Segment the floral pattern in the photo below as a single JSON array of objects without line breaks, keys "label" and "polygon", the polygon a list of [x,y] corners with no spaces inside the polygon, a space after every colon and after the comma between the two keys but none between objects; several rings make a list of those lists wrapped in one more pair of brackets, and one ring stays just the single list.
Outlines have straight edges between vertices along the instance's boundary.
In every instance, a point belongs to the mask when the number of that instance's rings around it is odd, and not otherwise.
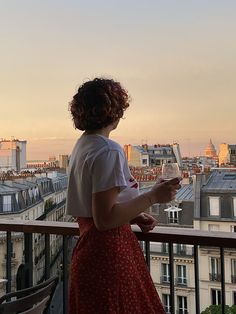
[{"label": "floral pattern", "polygon": [[69,293],[69,314],[164,314],[165,312],[153,283],[142,252],[136,237],[133,233],[129,224],[106,231],[101,232],[96,229],[92,218],[79,218],[78,221],[80,228],[80,237],[73,252],[71,264],[70,290]]}]

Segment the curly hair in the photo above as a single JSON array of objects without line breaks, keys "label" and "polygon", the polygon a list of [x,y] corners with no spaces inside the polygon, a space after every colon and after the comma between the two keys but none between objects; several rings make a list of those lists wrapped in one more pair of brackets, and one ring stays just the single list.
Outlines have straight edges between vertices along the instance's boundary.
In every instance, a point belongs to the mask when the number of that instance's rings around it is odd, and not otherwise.
[{"label": "curly hair", "polygon": [[129,102],[130,98],[126,90],[122,87],[120,83],[110,79],[98,78],[86,82],[79,87],[77,94],[74,95],[72,100],[69,105],[69,110],[72,116],[72,118],[75,128],[82,130],[89,130],[87,131],[97,130],[105,127],[116,121],[118,119],[123,117],[124,112],[129,106]]}]

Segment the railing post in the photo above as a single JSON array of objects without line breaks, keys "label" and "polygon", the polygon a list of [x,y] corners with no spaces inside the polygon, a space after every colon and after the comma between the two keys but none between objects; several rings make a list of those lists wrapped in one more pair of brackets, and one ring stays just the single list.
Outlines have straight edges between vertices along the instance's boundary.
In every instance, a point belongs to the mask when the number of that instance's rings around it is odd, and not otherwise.
[{"label": "railing post", "polygon": [[195,286],[195,304],[196,314],[200,314],[200,298],[199,275],[199,263],[198,246],[196,245],[194,245],[194,268]]},{"label": "railing post", "polygon": [[6,254],[6,276],[7,280],[6,287],[6,293],[12,292],[11,291],[11,261],[12,249],[11,236],[11,232],[7,231]]},{"label": "railing post", "polygon": [[224,248],[222,247],[220,247],[220,256],[221,272],[221,292],[222,314],[225,314],[225,277],[224,260]]},{"label": "railing post", "polygon": [[31,287],[33,284],[33,257],[32,238],[32,233],[25,233],[24,236],[24,244],[25,262],[25,281],[26,287]]},{"label": "railing post", "polygon": [[145,257],[147,265],[149,269],[150,272],[150,243],[149,241],[145,241]]},{"label": "railing post", "polygon": [[63,236],[63,314],[67,314],[68,310],[68,258],[67,260],[68,254],[68,238],[67,236]]},{"label": "railing post", "polygon": [[171,310],[171,314],[175,314],[175,301],[174,284],[174,260],[173,247],[173,243],[169,242],[169,260],[170,278],[170,300]]}]

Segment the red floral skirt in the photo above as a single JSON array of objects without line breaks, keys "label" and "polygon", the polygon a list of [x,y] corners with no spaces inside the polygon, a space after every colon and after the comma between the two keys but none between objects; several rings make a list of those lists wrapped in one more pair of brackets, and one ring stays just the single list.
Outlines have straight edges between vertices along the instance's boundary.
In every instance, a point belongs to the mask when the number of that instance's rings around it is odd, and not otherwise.
[{"label": "red floral skirt", "polygon": [[133,233],[129,224],[106,231],[101,232],[97,230],[93,222],[92,218],[79,218],[78,221],[80,229],[80,237],[73,252],[71,263],[69,298],[69,314],[155,314],[165,314],[164,310],[146,265],[144,257],[136,237]]}]

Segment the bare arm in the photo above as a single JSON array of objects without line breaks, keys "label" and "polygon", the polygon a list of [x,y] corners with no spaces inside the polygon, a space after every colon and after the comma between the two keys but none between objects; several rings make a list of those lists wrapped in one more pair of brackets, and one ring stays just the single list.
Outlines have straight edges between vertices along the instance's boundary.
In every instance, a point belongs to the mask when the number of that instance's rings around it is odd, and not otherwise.
[{"label": "bare arm", "polygon": [[164,203],[168,202],[174,198],[176,191],[179,187],[179,179],[177,178],[166,182],[158,183],[153,187],[151,191],[140,195],[137,197],[128,201],[121,203],[116,203],[117,197],[119,192],[119,188],[115,187],[106,191],[95,193],[92,196],[92,213],[95,225],[96,225],[97,229],[101,231],[111,229],[122,225],[123,224],[127,223],[136,217],[148,208],[155,203]]}]

